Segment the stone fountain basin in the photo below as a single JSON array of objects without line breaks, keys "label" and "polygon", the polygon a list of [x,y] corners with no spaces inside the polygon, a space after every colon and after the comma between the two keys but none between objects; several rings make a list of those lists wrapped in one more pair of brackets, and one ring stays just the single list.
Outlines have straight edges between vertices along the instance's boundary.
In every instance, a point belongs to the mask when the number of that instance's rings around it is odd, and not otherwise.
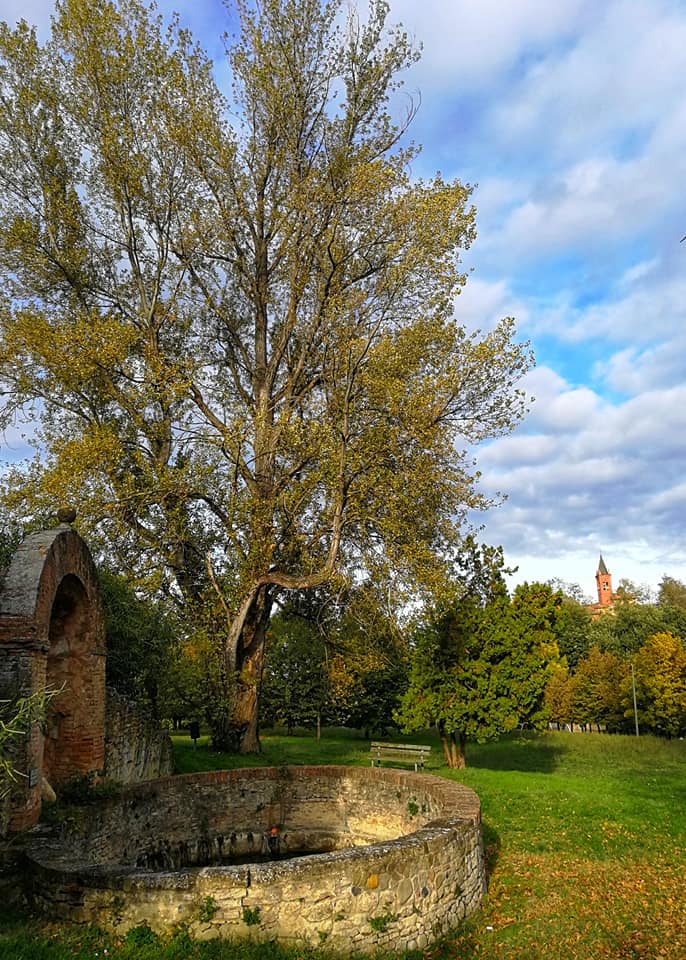
[{"label": "stone fountain basin", "polygon": [[60,835],[37,836],[26,845],[28,892],[35,907],[48,916],[68,921],[89,922],[120,932],[144,923],[160,933],[184,923],[195,938],[224,937],[306,943],[348,952],[386,947],[420,949],[479,908],[486,887],[478,796],[463,785],[425,774],[385,768],[297,766],[241,769],[170,777],[129,787],[95,808],[84,808]]}]

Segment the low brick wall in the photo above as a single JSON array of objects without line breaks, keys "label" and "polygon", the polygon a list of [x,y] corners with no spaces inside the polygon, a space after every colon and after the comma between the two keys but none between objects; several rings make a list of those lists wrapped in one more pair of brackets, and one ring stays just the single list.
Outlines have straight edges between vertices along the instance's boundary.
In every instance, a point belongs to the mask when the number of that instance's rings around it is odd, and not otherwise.
[{"label": "low brick wall", "polygon": [[[50,916],[124,930],[144,922],[160,932],[185,921],[196,938],[228,937],[322,944],[339,951],[422,948],[477,909],[486,888],[478,797],[464,786],[435,777],[396,770],[343,767],[292,767],[226,771],[169,778],[131,787],[78,823],[69,837],[37,840],[29,846],[30,892],[34,905]],[[258,862],[273,828],[277,828],[282,854],[314,852],[305,856]]]}]

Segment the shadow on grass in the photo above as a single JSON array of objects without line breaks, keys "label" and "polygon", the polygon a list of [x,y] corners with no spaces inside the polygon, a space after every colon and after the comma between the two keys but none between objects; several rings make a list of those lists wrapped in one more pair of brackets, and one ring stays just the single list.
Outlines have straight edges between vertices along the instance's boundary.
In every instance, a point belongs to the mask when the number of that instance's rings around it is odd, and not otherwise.
[{"label": "shadow on grass", "polygon": [[213,749],[206,736],[201,737],[196,748],[185,736],[173,736],[174,767],[177,774],[243,767],[294,765],[366,765],[369,761],[369,743],[360,736],[342,736],[337,731],[334,736],[324,736],[318,740],[312,735],[267,734],[261,737],[261,753],[240,755],[221,752]]},{"label": "shadow on grass", "polygon": [[[255,766],[279,766],[283,764],[323,764],[366,765],[369,761],[369,743],[357,732],[353,735],[336,730],[325,734],[319,741],[312,735],[287,735],[272,731],[262,737],[262,753],[255,755],[234,755],[213,751],[206,736],[201,738],[196,749],[184,736],[174,736],[174,751],[175,769],[177,773],[197,772],[207,770]],[[552,740],[533,731],[517,731],[495,742],[483,744],[467,743],[467,763],[469,767],[488,769],[494,771],[513,771],[539,773],[551,773],[556,770],[561,759],[568,751],[561,740]],[[426,766],[426,773],[445,775],[446,767],[440,742],[435,734],[425,732],[412,737],[413,742],[424,743],[432,747],[432,755]],[[408,737],[397,734],[394,739],[408,741]]]},{"label": "shadow on grass", "polygon": [[501,845],[500,836],[493,825],[487,820],[482,820],[482,834],[484,849],[486,873],[489,880],[497,865],[500,855]]},{"label": "shadow on grass", "polygon": [[513,771],[537,773],[553,773],[557,768],[562,757],[567,752],[561,743],[553,743],[534,732],[518,731],[492,743],[480,744],[467,744],[467,763],[469,767],[489,769],[495,771]]}]

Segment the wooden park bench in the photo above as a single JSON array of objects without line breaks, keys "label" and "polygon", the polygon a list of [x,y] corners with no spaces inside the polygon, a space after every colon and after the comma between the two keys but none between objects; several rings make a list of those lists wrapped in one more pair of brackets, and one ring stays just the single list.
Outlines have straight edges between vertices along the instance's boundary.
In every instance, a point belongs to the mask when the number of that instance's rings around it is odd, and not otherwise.
[{"label": "wooden park bench", "polygon": [[420,766],[423,771],[425,762],[430,757],[431,746],[399,743],[372,742],[370,750],[371,764],[381,766],[382,760],[391,760],[396,762],[413,763],[416,772]]}]

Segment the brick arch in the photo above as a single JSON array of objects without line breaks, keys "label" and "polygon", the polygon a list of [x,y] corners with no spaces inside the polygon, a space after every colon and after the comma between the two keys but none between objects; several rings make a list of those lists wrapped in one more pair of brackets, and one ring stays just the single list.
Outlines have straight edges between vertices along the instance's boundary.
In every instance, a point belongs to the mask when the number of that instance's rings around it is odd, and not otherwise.
[{"label": "brick arch", "polygon": [[41,784],[44,776],[55,789],[75,775],[102,772],[104,762],[105,698],[105,659],[104,624],[96,571],[86,543],[68,524],[28,536],[19,547],[6,574],[0,598],[0,699],[23,697],[47,686],[64,690],[52,701],[46,723],[33,725],[30,735],[17,745],[16,765],[27,777],[21,778],[12,796],[9,828],[16,830],[35,823],[41,812]]}]

